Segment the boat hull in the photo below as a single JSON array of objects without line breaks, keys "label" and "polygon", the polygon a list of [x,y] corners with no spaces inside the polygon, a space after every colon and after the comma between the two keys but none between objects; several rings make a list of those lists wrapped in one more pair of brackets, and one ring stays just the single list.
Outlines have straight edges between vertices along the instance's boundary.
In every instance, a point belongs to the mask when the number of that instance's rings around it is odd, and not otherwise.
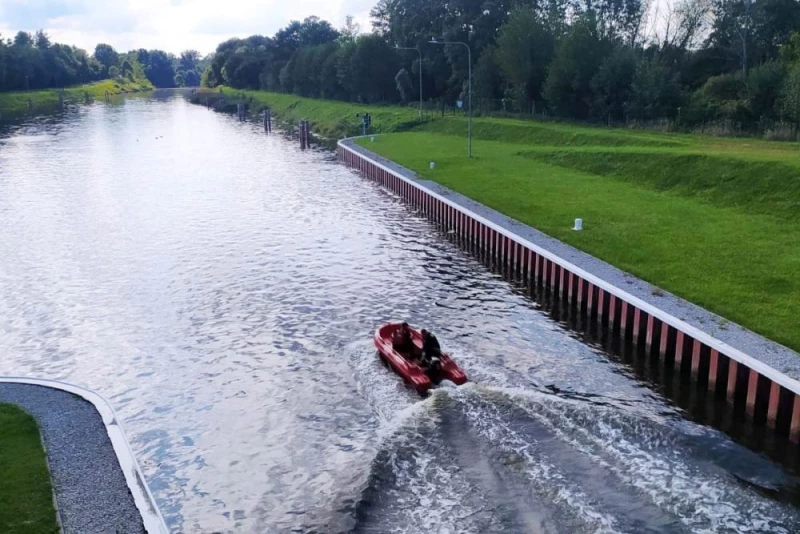
[{"label": "boat hull", "polygon": [[400,353],[393,347],[392,340],[393,333],[401,327],[400,323],[389,323],[377,329],[374,336],[374,342],[380,357],[389,367],[420,394],[424,395],[436,384],[446,379],[457,385],[462,385],[468,381],[466,374],[458,366],[448,354],[442,353],[440,360],[441,365],[439,371],[429,374],[424,367],[417,363],[416,358],[422,349],[422,337],[420,332],[412,328],[411,332],[416,354],[409,355]]}]

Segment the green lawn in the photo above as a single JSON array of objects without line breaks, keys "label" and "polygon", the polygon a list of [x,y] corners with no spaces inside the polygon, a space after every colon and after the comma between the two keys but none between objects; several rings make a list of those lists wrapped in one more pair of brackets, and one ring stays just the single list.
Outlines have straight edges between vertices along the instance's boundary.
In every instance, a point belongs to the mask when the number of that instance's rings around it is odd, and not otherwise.
[{"label": "green lawn", "polygon": [[[415,171],[424,178],[432,179],[669,291],[796,350],[800,350],[800,227],[800,153],[796,144],[655,133],[503,119],[476,119],[473,160],[466,158],[466,121],[445,117],[409,131],[360,141],[365,146]],[[584,218],[584,232],[570,231],[575,217]],[[435,170],[428,169],[430,160],[437,161]]]},{"label": "green lawn", "polygon": [[0,532],[5,533],[46,534],[59,532],[53,501],[51,482],[37,425],[32,417],[15,406],[7,404],[0,404]]}]

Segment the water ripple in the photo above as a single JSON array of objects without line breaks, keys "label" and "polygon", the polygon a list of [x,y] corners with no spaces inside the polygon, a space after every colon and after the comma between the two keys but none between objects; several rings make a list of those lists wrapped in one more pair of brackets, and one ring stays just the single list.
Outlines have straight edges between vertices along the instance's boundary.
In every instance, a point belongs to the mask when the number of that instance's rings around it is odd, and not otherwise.
[{"label": "water ripple", "polygon": [[[397,200],[332,162],[329,153],[303,152],[285,139],[174,99],[136,99],[117,106],[93,105],[59,117],[22,124],[0,136],[0,373],[62,378],[100,391],[115,404],[154,493],[172,529],[181,532],[567,532],[798,531],[800,520],[792,501],[799,485],[790,474],[714,432],[680,418],[680,411],[601,354],[570,337],[526,299],[447,242]],[[432,328],[477,384],[456,390],[445,388],[423,402],[377,362],[370,338],[379,323],[402,319]],[[565,393],[561,398],[547,392],[551,383]]]}]

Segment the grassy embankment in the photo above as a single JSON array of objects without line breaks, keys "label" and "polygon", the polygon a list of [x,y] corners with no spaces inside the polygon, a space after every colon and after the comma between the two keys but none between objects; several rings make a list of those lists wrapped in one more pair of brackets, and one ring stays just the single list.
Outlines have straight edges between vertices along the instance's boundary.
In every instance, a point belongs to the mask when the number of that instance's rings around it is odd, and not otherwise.
[{"label": "grassy embankment", "polygon": [[[660,134],[509,120],[480,119],[475,122],[474,160],[466,159],[465,121],[446,118],[420,127],[419,131],[380,137],[369,148],[451,188],[667,290],[794,349],[800,351],[800,331],[795,320],[800,314],[800,160],[796,145],[747,140]],[[584,218],[584,232],[570,230],[575,217]],[[428,169],[430,159],[438,162],[435,170]]]},{"label": "grassy embankment", "polygon": [[311,120],[312,130],[315,134],[333,140],[347,136],[358,135],[361,131],[361,119],[355,115],[369,112],[372,117],[372,132],[390,132],[407,130],[419,124],[417,108],[406,108],[395,106],[372,106],[334,101],[329,101],[305,98],[287,94],[270,93],[265,91],[237,90],[224,87],[221,94],[218,89],[198,91],[192,98],[193,103],[204,104],[206,97],[212,98],[212,103],[221,97],[226,99],[224,111],[236,112],[236,103],[244,101],[248,103],[250,113],[258,113],[269,107],[274,115],[281,123],[295,127],[303,119]]},{"label": "grassy embankment", "polygon": [[[36,113],[57,109],[59,105],[59,90],[37,90],[36,91],[0,92],[0,113],[2,118],[14,117],[32,112]],[[115,95],[153,90],[154,86],[147,80],[139,80],[133,81],[106,80],[98,82],[79,86],[64,88],[64,103],[78,103],[85,102],[88,94],[89,99],[103,99],[106,94]]]},{"label": "grassy embankment", "polygon": [[[373,107],[252,91],[236,92],[252,99],[250,109],[269,106],[275,114],[293,122],[307,117],[327,137],[358,133],[357,112],[371,111],[374,131],[402,132],[363,141],[365,146],[455,190],[765,336],[800,351],[800,329],[795,326],[800,313],[800,157],[796,144],[636,131],[508,119],[475,119],[473,160],[466,158],[466,120],[449,116],[419,125],[413,108]],[[584,219],[583,232],[570,231],[575,217]],[[724,323],[706,326],[711,331],[726,328]],[[429,160],[437,161],[436,170],[428,169]]]},{"label": "grassy embankment", "polygon": [[53,501],[53,496],[49,473],[37,426],[33,418],[15,406],[7,404],[0,404],[0,532],[6,533],[47,534],[59,532]]}]

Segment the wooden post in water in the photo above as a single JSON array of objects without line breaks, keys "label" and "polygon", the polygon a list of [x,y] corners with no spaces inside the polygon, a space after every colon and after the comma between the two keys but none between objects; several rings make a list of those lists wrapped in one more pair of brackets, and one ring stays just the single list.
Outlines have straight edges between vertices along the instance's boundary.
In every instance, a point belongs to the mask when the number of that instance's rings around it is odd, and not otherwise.
[{"label": "wooden post in water", "polygon": [[310,147],[310,122],[307,120],[302,120],[300,123],[299,132],[301,149],[305,149]]},{"label": "wooden post in water", "polygon": [[271,131],[271,113],[269,109],[265,109],[264,112],[264,129],[266,133],[270,133]]}]

